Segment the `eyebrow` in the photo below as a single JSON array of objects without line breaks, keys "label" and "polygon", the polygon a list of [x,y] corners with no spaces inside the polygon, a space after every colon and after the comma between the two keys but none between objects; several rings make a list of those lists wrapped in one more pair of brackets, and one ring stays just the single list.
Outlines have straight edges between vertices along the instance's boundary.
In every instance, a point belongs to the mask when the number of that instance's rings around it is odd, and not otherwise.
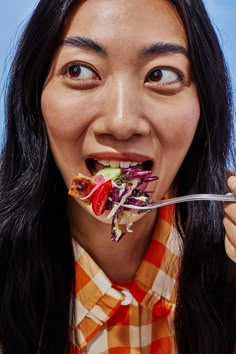
[{"label": "eyebrow", "polygon": [[158,43],[153,43],[149,46],[145,47],[140,51],[139,56],[141,58],[151,57],[156,55],[167,54],[181,54],[187,57],[188,60],[189,58],[189,54],[187,49],[183,46],[179,44],[175,43],[170,43],[156,42]]},{"label": "eyebrow", "polygon": [[104,46],[98,42],[86,37],[75,36],[71,37],[67,37],[63,39],[62,44],[63,45],[75,46],[75,47],[88,50],[89,51],[95,52],[97,54],[104,57],[105,56],[107,56],[107,52]]},{"label": "eyebrow", "polygon": [[[179,44],[175,43],[171,43],[157,42],[145,47],[138,52],[138,57],[142,59],[148,57],[150,57],[165,54],[182,54],[189,59],[189,54],[187,49],[183,46]],[[66,45],[73,46],[93,52],[103,57],[107,57],[108,55],[106,48],[102,44],[97,41],[90,38],[77,36],[72,36],[70,37],[65,37],[62,42],[62,45]]]}]

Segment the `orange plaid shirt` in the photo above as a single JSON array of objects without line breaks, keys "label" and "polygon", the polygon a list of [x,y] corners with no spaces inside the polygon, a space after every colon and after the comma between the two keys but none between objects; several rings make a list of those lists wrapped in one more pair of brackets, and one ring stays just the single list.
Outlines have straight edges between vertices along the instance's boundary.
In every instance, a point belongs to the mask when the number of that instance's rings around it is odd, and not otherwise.
[{"label": "orange plaid shirt", "polygon": [[177,232],[173,225],[173,206],[160,208],[158,221],[148,250],[137,272],[134,280],[125,284],[114,284],[110,280],[77,242],[73,241],[74,247],[76,274],[75,325],[71,330],[71,339],[72,345],[71,354],[83,353],[96,354],[136,354],[140,353],[147,354],[167,354],[176,353],[174,338],[173,323],[177,283],[181,245]]}]

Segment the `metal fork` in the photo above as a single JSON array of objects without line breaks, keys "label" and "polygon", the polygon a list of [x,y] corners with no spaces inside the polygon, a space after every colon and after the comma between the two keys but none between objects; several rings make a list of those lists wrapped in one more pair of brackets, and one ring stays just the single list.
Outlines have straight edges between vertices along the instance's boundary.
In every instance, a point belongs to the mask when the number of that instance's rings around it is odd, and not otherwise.
[{"label": "metal fork", "polygon": [[228,202],[236,202],[236,197],[232,194],[223,195],[219,194],[191,194],[193,195],[188,195],[184,196],[161,200],[157,202],[154,202],[144,206],[138,206],[130,204],[126,204],[122,205],[130,209],[143,210],[149,210],[157,208],[168,205],[173,204],[184,202],[194,201],[207,200],[219,201]]}]

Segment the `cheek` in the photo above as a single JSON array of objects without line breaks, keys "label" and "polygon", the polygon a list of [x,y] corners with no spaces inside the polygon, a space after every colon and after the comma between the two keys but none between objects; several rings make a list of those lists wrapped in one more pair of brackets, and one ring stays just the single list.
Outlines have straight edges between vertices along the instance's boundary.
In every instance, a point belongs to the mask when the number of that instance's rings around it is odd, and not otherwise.
[{"label": "cheek", "polygon": [[[84,99],[79,97],[73,93],[70,94],[66,93],[60,93],[58,89],[53,90],[49,87],[46,87],[42,93],[41,102],[41,106],[42,112],[48,132],[49,136],[62,139],[63,140],[74,140],[78,138],[83,132],[89,124],[89,106],[88,101]],[[86,115],[84,114],[86,111]]]},{"label": "cheek", "polygon": [[200,114],[200,107],[197,99],[190,98],[174,104],[164,105],[159,111],[160,117],[159,124],[155,131],[158,137],[157,142],[157,150],[159,153],[159,159],[157,165],[157,174],[159,178],[156,191],[152,198],[155,200],[162,198],[165,193],[167,193],[188,151],[194,137],[199,120]]},{"label": "cheek", "polygon": [[68,95],[57,88],[53,88],[48,86],[43,91],[41,99],[41,107],[48,134],[51,150],[57,165],[61,173],[68,188],[69,188],[73,177],[77,174],[81,163],[81,155],[83,143],[83,137],[87,129],[89,118],[88,114],[85,115],[81,113],[86,111],[86,104],[73,94]]},{"label": "cheek", "polygon": [[156,131],[159,136],[160,142],[167,148],[180,148],[187,149],[191,143],[193,138],[199,121],[200,113],[200,108],[198,100],[195,95],[189,95],[184,97],[183,96],[183,100],[173,100],[173,102],[170,102],[159,107],[158,114],[160,118],[156,123]]},{"label": "cheek", "polygon": [[199,121],[200,113],[200,109],[198,104],[194,105],[186,105],[180,109],[176,112],[174,121],[172,121],[172,125],[170,122],[169,131],[169,138],[175,145],[179,146],[183,146],[187,145],[187,148],[191,143],[193,138]]}]

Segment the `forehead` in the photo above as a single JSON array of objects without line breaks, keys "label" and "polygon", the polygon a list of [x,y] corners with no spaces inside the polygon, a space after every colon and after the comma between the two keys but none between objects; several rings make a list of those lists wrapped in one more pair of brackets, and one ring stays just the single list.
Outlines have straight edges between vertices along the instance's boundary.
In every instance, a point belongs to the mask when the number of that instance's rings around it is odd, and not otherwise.
[{"label": "forehead", "polygon": [[63,37],[79,35],[93,38],[105,44],[118,47],[124,47],[124,43],[132,44],[133,47],[143,45],[148,42],[156,42],[160,41],[167,42],[175,42],[183,45],[187,48],[187,40],[185,30],[182,22],[178,14],[169,0],[84,0],[77,5],[68,18],[65,27]]}]

